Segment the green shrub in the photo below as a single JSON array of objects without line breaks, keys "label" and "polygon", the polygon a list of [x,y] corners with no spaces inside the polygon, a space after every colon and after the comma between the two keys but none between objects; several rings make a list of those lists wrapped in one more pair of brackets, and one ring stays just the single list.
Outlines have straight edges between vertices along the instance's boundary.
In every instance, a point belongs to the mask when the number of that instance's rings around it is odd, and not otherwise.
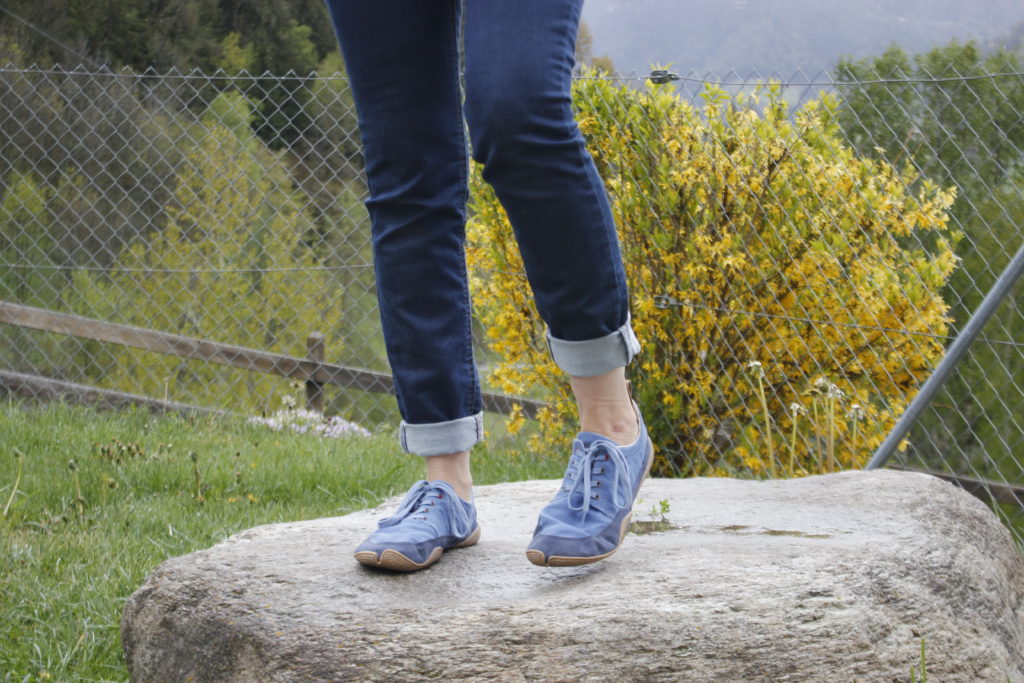
[{"label": "green shrub", "polygon": [[[315,330],[325,333],[327,358],[337,357],[341,343],[339,307],[334,303],[340,291],[303,240],[311,225],[283,170],[273,164],[273,155],[249,129],[250,107],[240,95],[226,93],[216,97],[195,136],[196,141],[178,174],[175,196],[166,209],[166,228],[124,249],[111,273],[97,277],[83,271],[76,271],[69,296],[78,312],[109,320],[252,348],[304,357],[306,336]],[[287,381],[280,377],[119,347],[100,382],[103,386],[153,396],[165,396],[190,403],[224,406],[234,410],[268,411],[275,395],[287,391]]]}]

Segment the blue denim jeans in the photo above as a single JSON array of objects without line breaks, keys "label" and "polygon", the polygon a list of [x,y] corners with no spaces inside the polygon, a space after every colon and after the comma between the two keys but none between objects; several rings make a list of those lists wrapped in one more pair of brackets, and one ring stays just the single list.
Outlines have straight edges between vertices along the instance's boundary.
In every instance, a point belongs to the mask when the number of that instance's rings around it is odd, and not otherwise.
[{"label": "blue denim jeans", "polygon": [[[627,364],[640,349],[630,324],[627,288],[615,226],[606,191],[573,116],[570,79],[583,0],[327,0],[353,93],[365,160],[379,311],[401,415],[400,438],[404,450],[426,456],[467,450],[482,437],[482,403],[471,338],[471,311],[464,249],[469,155],[482,165],[482,176],[493,188],[512,224],[538,311],[546,324],[549,349],[556,364],[572,376],[594,376]],[[464,49],[465,92],[460,81],[460,38]]]}]

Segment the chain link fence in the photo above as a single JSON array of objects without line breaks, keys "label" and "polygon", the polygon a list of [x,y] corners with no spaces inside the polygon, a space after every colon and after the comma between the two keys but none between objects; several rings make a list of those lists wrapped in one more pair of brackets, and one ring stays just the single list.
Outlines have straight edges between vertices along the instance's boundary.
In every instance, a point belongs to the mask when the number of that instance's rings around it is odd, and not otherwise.
[{"label": "chain link fence", "polygon": [[[608,187],[623,237],[636,320],[646,350],[634,380],[658,437],[662,473],[782,476],[863,466],[1024,240],[1024,74],[1015,56],[998,63],[852,63],[814,75],[708,74],[580,75],[576,83],[580,125]],[[351,93],[344,75],[153,73],[7,66],[0,71],[0,366],[3,385],[23,396],[95,389],[253,415],[273,413],[302,377],[314,405],[371,429],[398,425],[377,309],[358,133]],[[889,465],[940,473],[986,499],[1022,539],[1024,494],[1024,313],[1017,293],[1009,296]],[[475,336],[486,390],[529,395],[531,416],[558,395],[516,380],[515,366],[530,354],[511,358],[486,343],[504,305],[530,306],[524,279],[515,262],[470,251],[474,287],[485,290]],[[475,187],[470,214],[475,238],[503,228],[485,188]],[[516,294],[507,301],[486,293],[488,286]],[[523,333],[534,354],[543,351],[534,333]],[[493,396],[489,406],[507,413],[510,405]]]}]

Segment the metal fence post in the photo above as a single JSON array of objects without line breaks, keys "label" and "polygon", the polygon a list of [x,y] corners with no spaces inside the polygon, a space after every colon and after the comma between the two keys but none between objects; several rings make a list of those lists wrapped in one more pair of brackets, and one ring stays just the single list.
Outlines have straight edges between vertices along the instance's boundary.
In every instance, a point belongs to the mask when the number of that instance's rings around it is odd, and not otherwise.
[{"label": "metal fence post", "polygon": [[888,460],[927,406],[957,366],[988,321],[1024,271],[1024,244],[1022,244],[1011,261],[1006,267],[950,347],[936,368],[887,437],[874,454],[865,469],[869,470],[882,467]]}]

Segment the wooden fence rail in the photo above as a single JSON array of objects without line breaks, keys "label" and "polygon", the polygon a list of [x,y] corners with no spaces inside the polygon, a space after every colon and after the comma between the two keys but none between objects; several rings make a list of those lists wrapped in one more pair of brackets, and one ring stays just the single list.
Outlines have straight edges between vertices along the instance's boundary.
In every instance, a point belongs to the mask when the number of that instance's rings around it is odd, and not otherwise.
[{"label": "wooden fence rail", "polygon": [[[318,332],[310,335],[307,341],[308,358],[299,358],[93,319],[0,301],[0,323],[114,343],[164,354],[216,363],[299,379],[306,382],[307,405],[314,409],[323,410],[323,387],[327,384],[373,392],[393,393],[393,381],[388,374],[323,362],[324,339]],[[231,414],[226,411],[197,407],[32,375],[0,370],[0,388],[17,395],[50,397],[65,396],[111,406],[142,405],[154,410]],[[898,467],[893,468],[927,473],[950,481],[985,501],[1008,503],[1024,507],[1024,487],[937,471]],[[527,417],[535,418],[537,410],[545,405],[541,402],[485,392],[483,398],[485,410],[506,414],[518,403]]]},{"label": "wooden fence rail", "polygon": [[5,393],[29,399],[39,399],[45,401],[65,400],[73,403],[84,404],[106,408],[124,409],[130,406],[139,406],[154,412],[175,412],[182,415],[195,414],[214,414],[241,417],[245,416],[219,409],[202,407],[86,385],[42,376],[8,371],[0,369],[0,395]]},{"label": "wooden fence rail", "polygon": [[[393,380],[389,374],[323,362],[323,336],[317,332],[307,338],[307,358],[301,358],[128,325],[119,324],[0,300],[0,323],[122,345],[162,354],[226,365],[300,380],[306,383],[307,404],[313,409],[323,410],[323,386],[328,385],[380,393],[394,394]],[[517,403],[527,417],[535,418],[538,409],[546,405],[541,401],[485,392],[482,397],[485,411],[508,414]]]}]

